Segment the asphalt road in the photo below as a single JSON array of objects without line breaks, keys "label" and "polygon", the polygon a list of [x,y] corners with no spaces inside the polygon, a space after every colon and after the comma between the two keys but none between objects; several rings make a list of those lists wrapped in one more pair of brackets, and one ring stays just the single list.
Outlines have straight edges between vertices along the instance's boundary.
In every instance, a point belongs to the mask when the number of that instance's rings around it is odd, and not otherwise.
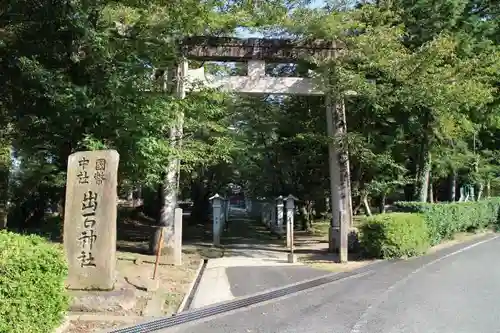
[{"label": "asphalt road", "polygon": [[237,297],[250,295],[268,290],[311,279],[330,274],[330,272],[316,269],[305,266],[258,266],[256,267],[230,267],[226,268],[226,272],[231,288],[231,292],[233,296]]},{"label": "asphalt road", "polygon": [[187,324],[161,332],[198,333],[232,333],[236,332],[249,333],[263,332],[290,333],[294,332],[329,333],[468,333],[489,333],[500,332],[500,267],[499,263],[500,247],[500,238],[490,240],[472,245],[466,244],[457,246],[429,256],[406,261],[398,261],[374,267],[370,273],[359,277],[350,278],[241,310],[211,318],[204,321]]}]

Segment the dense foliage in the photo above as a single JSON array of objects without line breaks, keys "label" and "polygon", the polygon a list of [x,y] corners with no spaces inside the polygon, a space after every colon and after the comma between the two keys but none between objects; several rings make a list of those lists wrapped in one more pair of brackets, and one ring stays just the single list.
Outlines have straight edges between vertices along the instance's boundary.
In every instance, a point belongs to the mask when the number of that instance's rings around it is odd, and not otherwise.
[{"label": "dense foliage", "polygon": [[[307,0],[233,1],[200,1],[187,0],[138,2],[134,1],[37,1],[15,0],[0,10],[0,186],[0,208],[5,214],[11,202],[9,225],[24,228],[40,226],[49,207],[62,209],[67,155],[82,149],[115,148],[120,154],[120,189],[122,194],[141,188],[147,199],[157,203],[157,187],[169,162],[181,159],[180,196],[195,201],[195,221],[206,216],[210,194],[227,191],[227,183],[239,184],[252,197],[271,197],[291,193],[300,198],[300,209],[304,228],[309,227],[313,217],[327,212],[329,191],[327,142],[324,99],[320,97],[290,96],[231,96],[218,91],[205,90],[188,93],[183,101],[175,97],[172,81],[163,89],[151,78],[155,69],[172,68],[179,58],[179,44],[183,37],[206,34],[233,36],[242,28],[269,36],[334,40],[344,45],[344,52],[334,59],[302,58],[297,66],[270,63],[268,70],[274,75],[304,75],[312,68],[318,81],[334,100],[346,99],[347,133],[333,138],[347,147],[350,168],[353,210],[371,215],[374,206],[384,212],[386,204],[400,200],[426,202],[460,200],[460,189],[467,185],[475,189],[475,200],[498,193],[500,118],[498,87],[500,69],[498,4],[481,0],[442,0],[439,5],[431,0],[358,2],[326,1],[323,5],[312,8]],[[190,68],[204,67],[214,73],[236,72],[245,67],[190,61]],[[172,144],[171,134],[181,121],[184,127],[177,138],[182,144]],[[15,164],[9,163],[9,154],[16,157]]]},{"label": "dense foliage", "polygon": [[489,200],[483,200],[475,202],[453,203],[438,203],[434,204],[415,202],[397,202],[395,205],[397,210],[401,211],[421,214],[424,218],[428,228],[431,245],[437,244],[443,240],[450,239],[456,232],[464,232],[478,230],[497,225],[499,223],[500,201],[497,197]]},{"label": "dense foliage", "polygon": [[0,333],[23,333],[27,332],[38,333],[52,332],[61,322],[68,307],[68,299],[64,285],[67,272],[67,268],[64,255],[61,249],[37,236],[24,236],[0,230]]},{"label": "dense foliage", "polygon": [[360,245],[367,255],[378,258],[406,258],[423,254],[429,249],[429,234],[426,222],[422,215],[411,213],[388,213],[371,216],[367,218],[360,228]]},{"label": "dense foliage", "polygon": [[[361,244],[371,256],[404,257],[425,253],[426,249],[457,232],[481,228],[497,222],[500,205],[497,200],[479,200],[500,194],[500,45],[500,2],[481,0],[398,0],[350,1],[271,0],[261,1],[235,0],[102,1],[88,0],[10,0],[0,5],[0,227],[58,233],[63,213],[65,176],[68,156],[79,150],[113,148],[120,153],[119,181],[121,196],[142,192],[145,212],[163,219],[160,208],[175,188],[164,186],[166,169],[180,161],[179,197],[194,201],[193,222],[208,222],[209,197],[216,192],[226,196],[231,190],[227,184],[239,185],[247,196],[263,199],[291,193],[300,199],[298,203],[303,229],[309,228],[316,217],[331,217],[329,203],[328,143],[335,141],[345,158],[342,172],[351,171],[346,192],[355,214],[382,212],[392,203],[405,212],[373,215],[361,228]],[[336,58],[300,58],[297,64],[267,64],[269,75],[300,76],[311,75],[334,102],[345,101],[347,131],[329,138],[326,134],[325,98],[314,96],[238,96],[207,89],[188,93],[185,99],[176,98],[176,79],[161,80],[162,73],[176,67],[182,56],[178,48],[183,38],[195,35],[236,36],[241,30],[266,36],[337,41],[343,48]],[[0,232],[0,332],[48,332],[59,322],[66,305],[62,282],[66,269],[59,251],[38,238]],[[245,71],[244,65],[222,64],[190,60],[189,66],[220,75]]]}]

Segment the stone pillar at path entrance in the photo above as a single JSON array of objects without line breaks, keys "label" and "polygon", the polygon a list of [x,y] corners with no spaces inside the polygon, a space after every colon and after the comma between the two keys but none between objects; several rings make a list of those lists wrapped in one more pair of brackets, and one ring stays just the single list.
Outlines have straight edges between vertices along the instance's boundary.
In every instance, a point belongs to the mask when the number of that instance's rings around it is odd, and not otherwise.
[{"label": "stone pillar at path entrance", "polygon": [[222,224],[221,217],[223,207],[222,206],[222,198],[217,194],[208,199],[212,202],[212,208],[213,230],[213,245],[215,246],[219,246],[220,244],[220,240],[222,228]]},{"label": "stone pillar at path entrance", "polygon": [[293,244],[294,221],[295,205],[295,200],[299,200],[290,194],[286,199],[286,215],[287,219],[286,234],[287,248],[292,248]]},{"label": "stone pillar at path entrance", "polygon": [[101,151],[84,151],[75,153],[69,156],[68,162],[65,209],[64,218],[64,243],[69,269],[67,283],[68,289],[82,289],[109,290],[113,289],[115,280],[116,250],[117,187],[117,173],[119,161],[119,154],[113,150],[103,150]]},{"label": "stone pillar at path entrance", "polygon": [[277,232],[280,234],[284,233],[283,232],[284,209],[284,200],[282,196],[278,196],[280,197],[276,198],[277,216]]}]

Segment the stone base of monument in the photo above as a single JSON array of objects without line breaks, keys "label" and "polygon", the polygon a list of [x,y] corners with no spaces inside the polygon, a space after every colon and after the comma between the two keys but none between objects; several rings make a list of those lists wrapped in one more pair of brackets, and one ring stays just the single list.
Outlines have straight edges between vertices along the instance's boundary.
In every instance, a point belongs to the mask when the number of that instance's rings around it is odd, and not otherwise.
[{"label": "stone base of monument", "polygon": [[135,306],[137,302],[137,298],[133,289],[126,289],[124,290],[102,291],[87,291],[79,295],[74,293],[72,303],[70,306],[70,311],[77,312],[115,312],[132,310]]},{"label": "stone base of monument", "polygon": [[137,289],[145,291],[156,291],[159,289],[160,283],[159,279],[153,279],[149,277],[134,276],[130,276],[125,278],[126,281]]},{"label": "stone base of monument", "polygon": [[71,290],[70,295],[72,299],[69,310],[73,312],[120,312],[132,310],[136,306],[138,298],[138,291],[136,287],[127,283],[117,283],[114,290],[109,291],[77,290]]}]

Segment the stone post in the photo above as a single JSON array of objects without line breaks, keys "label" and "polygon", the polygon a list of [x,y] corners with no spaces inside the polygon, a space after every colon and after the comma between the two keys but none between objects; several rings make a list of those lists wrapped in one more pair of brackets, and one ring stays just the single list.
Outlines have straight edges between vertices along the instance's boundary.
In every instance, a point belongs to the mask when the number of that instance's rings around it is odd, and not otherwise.
[{"label": "stone post", "polygon": [[277,231],[280,235],[281,234],[283,233],[283,229],[284,209],[284,201],[283,196],[278,196],[280,197],[276,198],[277,218]]},{"label": "stone post", "polygon": [[276,206],[272,204],[269,204],[269,215],[270,217],[269,222],[272,229],[276,230],[277,226]]},{"label": "stone post", "polygon": [[217,194],[208,199],[212,202],[213,215],[212,213],[213,219],[213,245],[215,246],[219,246],[220,244],[221,228],[221,216],[222,202],[222,198]]},{"label": "stone post", "polygon": [[115,281],[116,251],[117,186],[117,173],[119,161],[119,154],[113,150],[102,150],[100,151],[84,151],[71,154],[68,159],[66,194],[64,221],[64,245],[69,268],[67,282],[67,288],[74,289],[113,290]]},{"label": "stone post", "polygon": [[297,259],[294,253],[294,222],[295,204],[296,198],[290,194],[286,199],[287,217],[287,247],[289,247],[290,251],[288,255],[288,263],[296,263]]},{"label": "stone post", "polygon": [[342,186],[342,182],[339,150],[334,139],[339,135],[338,130],[343,128],[339,124],[338,113],[338,109],[344,106],[336,100],[334,105],[330,96],[326,95],[326,103],[327,133],[330,138],[328,146],[329,158],[329,165],[330,187],[331,196],[332,218],[331,225],[329,231],[329,251],[333,252],[338,251],[340,262],[347,262],[348,256],[348,234],[347,229],[349,225],[346,209],[348,202],[345,196],[346,189]]},{"label": "stone post", "polygon": [[475,195],[474,186],[470,185],[469,185],[470,201],[475,201]]},{"label": "stone post", "polygon": [[250,214],[252,213],[252,200],[249,198],[245,198],[245,202],[246,212]]},{"label": "stone post", "polygon": [[265,203],[264,203],[262,207],[261,213],[263,217],[263,221],[266,226],[266,227],[270,228],[272,227],[271,223],[272,223],[271,211],[270,210],[269,204]]},{"label": "stone post", "polygon": [[264,208],[264,206],[260,213],[261,217],[261,222],[265,225],[267,225],[266,216],[266,212]]},{"label": "stone post", "polygon": [[295,204],[295,200],[299,200],[290,194],[286,199],[286,215],[287,219],[286,234],[287,248],[291,249],[292,251],[293,244],[294,222]]},{"label": "stone post", "polygon": [[226,199],[225,214],[226,218],[225,219],[225,223],[227,224],[229,219],[230,209],[230,200],[228,199]]},{"label": "stone post", "polygon": [[182,265],[182,238],[183,216],[183,210],[180,208],[176,208],[174,212],[174,240],[173,263],[175,265]]},{"label": "stone post", "polygon": [[226,202],[225,198],[221,197],[221,206],[220,223],[220,227],[221,233],[223,229],[224,229],[226,221],[226,214],[225,216],[226,208]]}]

